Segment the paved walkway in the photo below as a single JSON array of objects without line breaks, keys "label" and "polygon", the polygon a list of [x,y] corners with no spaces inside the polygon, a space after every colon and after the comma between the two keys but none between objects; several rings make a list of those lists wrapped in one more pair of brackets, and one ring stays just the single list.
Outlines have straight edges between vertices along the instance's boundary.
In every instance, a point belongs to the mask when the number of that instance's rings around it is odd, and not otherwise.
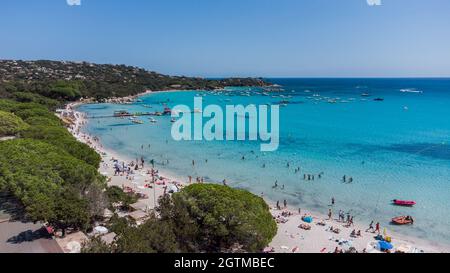
[{"label": "paved walkway", "polygon": [[58,245],[55,240],[46,237],[46,232],[40,224],[14,222],[4,222],[0,224],[0,253],[62,253],[61,249]]}]

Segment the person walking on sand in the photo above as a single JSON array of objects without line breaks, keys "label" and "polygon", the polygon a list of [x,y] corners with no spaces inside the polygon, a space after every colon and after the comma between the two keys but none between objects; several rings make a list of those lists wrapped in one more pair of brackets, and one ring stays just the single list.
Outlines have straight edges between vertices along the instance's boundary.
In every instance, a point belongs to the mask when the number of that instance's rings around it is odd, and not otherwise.
[{"label": "person walking on sand", "polygon": [[332,218],[332,211],[333,210],[329,209],[328,216],[328,220],[331,220]]},{"label": "person walking on sand", "polygon": [[287,208],[287,202],[285,198],[284,203],[284,208]]},{"label": "person walking on sand", "polygon": [[372,220],[370,224],[368,229],[365,231],[368,232],[369,231],[374,232],[374,226],[373,228],[374,221]]},{"label": "person walking on sand", "polygon": [[280,210],[280,206],[279,201],[277,201],[276,206],[278,210]]},{"label": "person walking on sand", "polygon": [[228,186],[227,183],[226,179],[223,180],[223,185],[226,186]]},{"label": "person walking on sand", "polygon": [[188,176],[189,180],[189,183],[192,183],[192,176]]},{"label": "person walking on sand", "polygon": [[378,233],[378,236],[381,232],[380,231],[380,223],[378,222],[376,223],[375,232],[373,233]]}]

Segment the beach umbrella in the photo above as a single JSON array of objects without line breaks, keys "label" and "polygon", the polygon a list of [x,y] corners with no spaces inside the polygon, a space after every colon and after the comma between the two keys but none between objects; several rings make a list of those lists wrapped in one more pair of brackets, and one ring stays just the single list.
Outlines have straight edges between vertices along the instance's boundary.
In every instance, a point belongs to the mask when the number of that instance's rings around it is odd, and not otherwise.
[{"label": "beach umbrella", "polygon": [[171,192],[175,193],[179,191],[178,187],[175,186],[177,185],[169,184],[168,187],[167,186],[169,192]]},{"label": "beach umbrella", "polygon": [[379,248],[382,250],[388,250],[393,249],[393,245],[385,241],[381,241],[377,244],[379,244]]},{"label": "beach umbrella", "polygon": [[102,234],[106,234],[108,233],[108,229],[106,227],[100,226],[98,226],[94,228],[95,233]]}]

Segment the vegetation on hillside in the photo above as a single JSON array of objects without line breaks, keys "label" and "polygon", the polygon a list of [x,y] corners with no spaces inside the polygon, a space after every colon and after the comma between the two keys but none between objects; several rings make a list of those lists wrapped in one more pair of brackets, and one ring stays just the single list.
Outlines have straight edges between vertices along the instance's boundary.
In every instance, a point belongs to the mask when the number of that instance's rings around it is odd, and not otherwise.
[{"label": "vegetation on hillside", "polygon": [[9,136],[13,136],[23,131],[28,128],[28,126],[21,118],[17,116],[12,113],[1,111],[0,112],[0,137]]},{"label": "vegetation on hillside", "polygon": [[81,97],[92,97],[98,99],[135,95],[146,90],[152,90],[156,91],[174,89],[185,90],[200,89],[209,90],[231,86],[264,86],[269,85],[261,79],[251,78],[233,78],[212,80],[208,79],[178,76],[169,76],[149,71],[136,67],[121,65],[103,65],[84,62],[70,62],[44,61],[0,61],[0,97],[15,98],[29,102],[37,102],[52,105],[54,101],[75,100]]}]

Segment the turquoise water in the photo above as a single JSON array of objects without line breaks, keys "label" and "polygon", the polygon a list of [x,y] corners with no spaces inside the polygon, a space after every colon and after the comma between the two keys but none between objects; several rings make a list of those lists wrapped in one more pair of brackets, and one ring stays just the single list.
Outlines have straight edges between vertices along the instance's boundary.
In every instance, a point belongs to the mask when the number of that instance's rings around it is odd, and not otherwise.
[{"label": "turquoise water", "polygon": [[[171,125],[170,117],[156,117],[157,123],[152,125],[147,118],[141,118],[146,124],[134,125],[127,119],[105,118],[91,119],[85,130],[89,133],[99,137],[105,146],[131,158],[143,156],[148,159],[155,159],[160,169],[169,171],[180,176],[203,176],[208,181],[220,183],[225,178],[231,186],[247,189],[257,194],[263,193],[272,200],[287,200],[290,205],[307,208],[323,213],[327,212],[331,197],[336,197],[336,209],[342,209],[355,215],[356,221],[379,221],[386,227],[394,216],[410,214],[417,220],[414,226],[403,227],[389,226],[388,229],[446,244],[450,243],[449,223],[450,179],[450,80],[445,79],[271,79],[285,89],[275,97],[262,95],[258,89],[252,90],[259,93],[251,96],[244,96],[247,88],[232,88],[225,94],[219,95],[208,92],[194,92],[158,93],[141,97],[142,101],[130,105],[94,104],[81,106],[78,110],[86,112],[90,116],[112,115],[113,111],[122,109],[132,112],[146,112],[164,109],[162,103],[166,103],[171,107],[178,104],[192,105],[194,96],[203,96],[205,104],[275,104],[287,99],[290,103],[280,109],[280,148],[275,152],[260,153],[260,143],[247,141],[179,142],[173,141],[170,134]],[[415,208],[403,208],[390,205],[392,199],[416,200],[417,204]],[[303,181],[303,173],[316,175],[315,181]],[[354,177],[352,183],[342,183],[343,175]],[[271,189],[276,180],[286,188]],[[297,167],[301,168],[300,174],[293,171]],[[324,173],[321,179],[317,178],[317,173]],[[381,97],[385,101],[373,101]],[[190,163],[196,159],[195,167]],[[170,164],[162,165],[167,159]],[[364,92],[371,96],[361,96]],[[152,109],[143,106],[152,105]],[[337,103],[330,103],[334,98]]]}]

